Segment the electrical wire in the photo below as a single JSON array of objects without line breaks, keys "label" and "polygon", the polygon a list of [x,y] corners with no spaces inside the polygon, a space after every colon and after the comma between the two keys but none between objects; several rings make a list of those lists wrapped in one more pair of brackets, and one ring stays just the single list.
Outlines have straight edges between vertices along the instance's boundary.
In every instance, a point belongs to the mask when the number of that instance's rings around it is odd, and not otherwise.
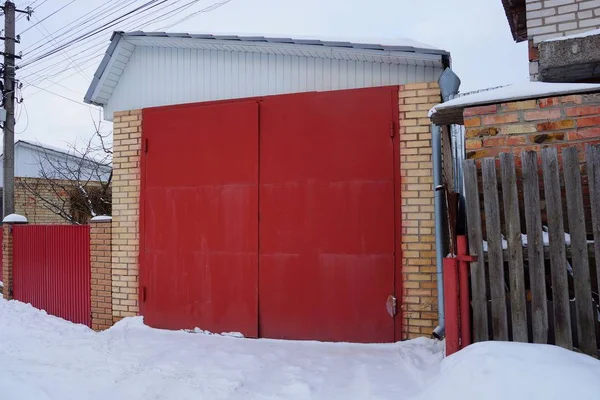
[{"label": "electrical wire", "polygon": [[[131,27],[124,30],[132,30],[133,28],[140,29],[156,21],[170,18],[173,14],[182,12],[200,0],[193,0],[179,7],[166,12],[164,11],[172,7],[183,0],[178,0],[153,11],[145,14],[136,19],[130,21]],[[99,50],[105,46],[103,38],[99,37],[100,41],[90,41],[95,44],[77,52],[81,55],[96,48]],[[56,72],[51,69],[63,63],[59,61],[35,71],[36,72],[45,72],[49,76],[54,75]],[[158,13],[163,12],[162,14],[148,20],[147,17],[158,14]],[[100,53],[92,55],[91,58],[94,58],[103,53],[103,50]],[[77,59],[78,61],[89,56],[85,54],[85,57],[81,57]]]},{"label": "electrical wire", "polygon": [[26,29],[20,33],[21,35],[25,33],[34,27],[35,27],[40,23],[46,20],[59,12],[73,3],[78,0],[71,0],[70,2],[58,9],[44,18]]},{"label": "electrical wire", "polygon": [[50,56],[55,53],[71,46],[76,43],[80,42],[109,29],[121,21],[129,19],[138,12],[143,12],[155,7],[167,1],[168,0],[150,0],[142,5],[118,17],[103,25],[85,33],[70,41],[65,42],[62,45],[50,50],[43,54],[36,57],[21,65],[20,67],[23,68]]},{"label": "electrical wire", "polygon": [[[80,26],[93,20],[102,15],[105,17],[112,14],[104,14],[105,11],[112,6],[115,8],[124,3],[128,1],[131,3],[135,2],[137,0],[121,0],[120,3],[114,4],[114,0],[107,0],[106,2],[97,7],[83,15],[60,28],[51,33],[54,35],[62,35],[68,31],[74,32],[72,30]],[[27,53],[31,48],[44,41],[44,39],[40,39],[27,47],[22,51]],[[87,19],[76,26],[71,26],[86,18]]]},{"label": "electrical wire", "polygon": [[[70,55],[66,49],[62,53],[66,60],[68,60],[72,63],[73,63],[76,69],[80,74],[83,78],[88,79],[90,79],[89,78],[81,68],[73,59]],[[38,24],[34,25],[39,32],[46,38],[48,38],[48,36],[43,32],[45,31],[50,35],[50,39],[56,43],[57,45],[58,43],[54,37],[48,31],[43,24],[39,20]],[[44,31],[41,30],[44,29]],[[41,27],[42,29],[39,28]]]},{"label": "electrical wire", "polygon": [[165,29],[168,29],[180,23],[188,20],[200,14],[212,11],[219,8],[224,5],[230,2],[232,0],[223,0],[223,1],[215,3],[211,5],[193,13],[170,25],[163,27],[157,29],[161,31]]},{"label": "electrical wire", "polygon": [[[62,74],[72,68],[71,64],[79,64],[80,69],[87,68],[87,64],[95,63],[97,58],[105,54],[103,49],[90,55],[94,49],[98,49],[105,46],[103,40],[78,52],[79,57],[72,59],[66,67],[57,72],[51,72],[56,67],[64,62],[60,61],[36,71],[32,71],[35,76],[29,82],[37,85],[48,79],[51,83],[48,87],[58,84],[60,87],[60,82],[74,75],[70,74],[58,81],[53,81],[48,78],[55,77]],[[128,22],[140,29],[153,23],[170,19],[174,14],[179,13],[189,8],[201,0],[192,0],[176,8],[150,19],[146,19],[170,8],[183,0],[178,0],[160,8],[160,7],[151,12],[148,12],[136,19]],[[190,14],[176,22],[167,26],[170,27],[201,14],[214,10],[230,2],[232,0],[224,0],[210,5]],[[41,71],[48,72],[44,75],[40,74]],[[155,7],[163,3],[155,4]],[[34,93],[36,95],[39,91]]]},{"label": "electrical wire", "polygon": [[96,106],[92,106],[76,100],[72,99],[49,90],[38,86],[37,85],[29,84],[29,86],[32,86],[37,88],[48,93],[64,99],[79,105],[87,107],[92,109],[96,109]]}]

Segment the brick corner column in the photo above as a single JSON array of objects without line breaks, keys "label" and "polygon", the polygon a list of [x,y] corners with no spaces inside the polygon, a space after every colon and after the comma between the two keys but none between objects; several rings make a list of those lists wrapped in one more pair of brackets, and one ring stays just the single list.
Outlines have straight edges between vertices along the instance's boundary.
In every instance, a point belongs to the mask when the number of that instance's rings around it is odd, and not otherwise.
[{"label": "brick corner column", "polygon": [[6,217],[2,224],[3,231],[2,240],[2,262],[3,272],[2,277],[3,287],[2,291],[4,300],[12,300],[14,291],[13,272],[13,225],[27,224],[27,219],[21,215],[13,214]]},{"label": "brick corner column", "polygon": [[402,317],[402,339],[409,339],[421,336],[430,336],[438,321],[436,261],[435,260],[435,235],[433,171],[431,137],[431,123],[427,112],[435,105],[441,102],[441,94],[437,82],[427,82],[402,85],[399,92],[401,197],[402,251],[401,259],[402,271],[400,284],[402,288],[401,309]]},{"label": "brick corner column", "polygon": [[92,329],[97,330],[101,330],[108,329],[113,323],[112,298],[112,259],[111,255],[112,229],[112,221],[110,217],[95,217],[90,222],[90,245],[91,267],[91,299]]},{"label": "brick corner column", "polygon": [[140,193],[140,167],[142,124],[142,110],[133,110],[115,112],[113,123],[113,199],[112,210],[113,214],[112,227],[112,276],[112,313],[113,324],[126,317],[137,316],[139,312],[139,285],[138,281],[139,267],[139,215]]}]

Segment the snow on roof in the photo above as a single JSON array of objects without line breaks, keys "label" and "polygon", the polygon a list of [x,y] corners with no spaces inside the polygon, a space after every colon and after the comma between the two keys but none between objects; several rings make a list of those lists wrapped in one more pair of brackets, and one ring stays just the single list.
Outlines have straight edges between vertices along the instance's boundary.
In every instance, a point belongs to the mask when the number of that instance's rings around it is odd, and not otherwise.
[{"label": "snow on roof", "polygon": [[[34,149],[34,150],[45,153],[48,152],[53,153],[57,153],[72,159],[78,159],[82,156],[78,154],[76,150],[72,149],[67,149],[43,143],[38,142],[36,143],[23,140],[19,140],[15,143],[15,147],[22,146]],[[89,162],[94,162],[102,167],[111,168],[110,165],[100,160],[94,158],[92,154],[88,154],[86,157]],[[1,159],[3,155],[0,155]]]},{"label": "snow on roof", "polygon": [[124,38],[159,38],[170,39],[174,38],[193,39],[234,42],[251,44],[252,43],[269,43],[318,46],[390,51],[418,52],[447,55],[446,51],[434,47],[411,39],[403,38],[374,38],[356,37],[352,38],[304,36],[300,38],[291,38],[283,36],[278,37],[257,35],[216,34],[218,35],[202,33],[197,34],[183,33],[153,32],[133,31],[135,32],[118,32]]},{"label": "snow on roof", "polygon": [[547,42],[560,41],[587,37],[589,36],[600,35],[600,29],[596,29],[588,31],[569,35],[557,37],[545,40],[542,42]]},{"label": "snow on roof", "polygon": [[446,124],[445,116],[451,114],[453,119],[450,123],[462,123],[456,120],[458,111],[460,111],[462,121],[462,110],[468,107],[505,102],[524,100],[579,93],[583,93],[600,92],[600,84],[566,83],[525,82],[523,83],[510,85],[491,90],[482,91],[469,95],[459,97],[444,103],[439,104],[433,107],[429,112],[429,117],[437,124]]},{"label": "snow on roof", "polygon": [[15,146],[25,145],[26,146],[34,147],[38,149],[45,150],[49,150],[55,152],[62,153],[66,155],[70,155],[70,151],[68,149],[62,148],[55,146],[50,145],[39,142],[36,143],[23,140],[17,140],[19,141],[15,142]]}]

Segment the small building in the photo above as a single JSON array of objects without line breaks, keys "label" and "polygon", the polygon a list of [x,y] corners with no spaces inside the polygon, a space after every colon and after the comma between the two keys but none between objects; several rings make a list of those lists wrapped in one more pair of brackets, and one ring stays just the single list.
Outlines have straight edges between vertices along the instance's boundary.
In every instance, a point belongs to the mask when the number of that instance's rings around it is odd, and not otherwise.
[{"label": "small building", "polygon": [[502,0],[513,38],[517,42],[528,41],[529,47],[530,75],[532,79],[547,82],[570,82],[593,83],[600,82],[600,17],[600,1],[582,0],[532,1],[526,0]]},{"label": "small building", "polygon": [[429,334],[437,324],[431,133],[427,111],[441,99],[437,79],[451,61],[448,52],[406,39],[390,45],[279,38],[133,32],[116,32],[84,100],[103,107],[105,117],[114,121],[112,256],[112,307],[114,320],[141,314],[150,326],[172,329],[200,327],[214,332],[238,331],[249,337],[368,342],[387,342]]},{"label": "small building", "polygon": [[[101,163],[72,151],[43,144],[20,140],[15,143],[14,157],[15,161],[15,212],[27,217],[30,224],[63,224],[77,222],[70,221],[67,214],[72,215],[78,214],[76,210],[71,211],[71,207],[76,204],[72,201],[73,189],[81,185],[87,187],[100,186],[101,182],[105,183],[109,182],[112,166]],[[3,187],[3,155],[0,155],[0,187]],[[86,216],[82,215],[79,222],[85,222]],[[3,206],[0,200],[0,208]]]}]

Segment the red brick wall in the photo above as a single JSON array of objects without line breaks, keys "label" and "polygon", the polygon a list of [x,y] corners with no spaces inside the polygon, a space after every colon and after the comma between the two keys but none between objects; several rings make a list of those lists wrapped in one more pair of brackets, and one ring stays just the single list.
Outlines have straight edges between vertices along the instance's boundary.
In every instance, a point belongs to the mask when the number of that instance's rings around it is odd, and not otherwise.
[{"label": "red brick wall", "polygon": [[586,95],[573,95],[504,103],[485,106],[468,108],[464,112],[466,135],[467,158],[495,157],[501,152],[513,151],[517,155],[526,150],[540,150],[545,147],[554,146],[560,149],[566,146],[578,145],[583,151],[583,143],[600,143],[600,94],[588,94]]},{"label": "red brick wall", "polygon": [[[469,108],[464,111],[464,122],[466,129],[466,140],[467,158],[476,159],[487,157],[496,157],[502,152],[513,152],[517,161],[517,173],[520,177],[520,155],[522,151],[535,150],[541,155],[541,150],[546,147],[556,147],[560,155],[562,148],[575,146],[579,148],[582,164],[584,159],[585,144],[600,144],[600,94],[583,94],[544,98],[536,100],[519,101]],[[589,199],[587,195],[587,181],[583,179],[584,199],[586,205],[587,221],[590,221]],[[542,189],[540,195],[542,202],[542,217],[545,221],[544,194]]]}]

